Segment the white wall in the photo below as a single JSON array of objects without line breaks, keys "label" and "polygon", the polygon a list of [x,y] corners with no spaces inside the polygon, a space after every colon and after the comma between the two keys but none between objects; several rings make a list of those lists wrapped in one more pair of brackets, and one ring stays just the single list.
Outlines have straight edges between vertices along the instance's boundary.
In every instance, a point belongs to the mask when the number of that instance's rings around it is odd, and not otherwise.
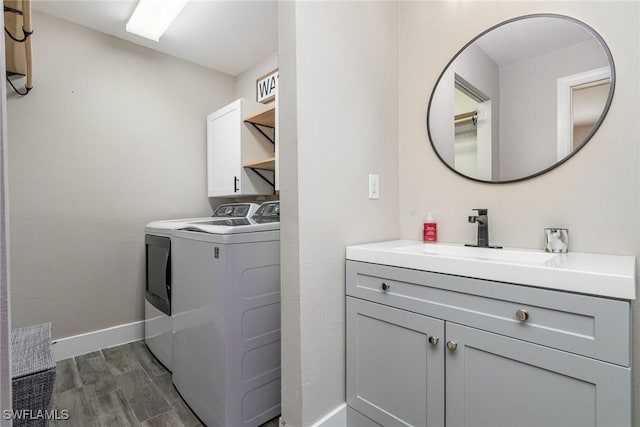
[{"label": "white wall", "polygon": [[[640,49],[640,4],[636,2],[401,2],[399,8],[400,97],[399,101],[400,199],[400,238],[420,239],[423,214],[433,210],[439,220],[439,238],[445,242],[467,243],[476,240],[476,225],[467,224],[466,218],[472,208],[489,208],[492,243],[515,247],[543,249],[543,228],[551,225],[570,228],[570,251],[639,255],[639,151],[640,131],[637,118],[640,114],[639,83],[640,67],[638,56]],[[608,116],[592,140],[568,162],[545,175],[519,183],[498,185],[476,183],[454,174],[439,161],[430,146],[424,124],[429,96],[442,69],[461,46],[487,28],[513,17],[542,12],[566,14],[586,22],[600,33],[612,51],[617,75],[615,94]],[[634,330],[640,330],[640,306],[634,303]],[[640,343],[635,339],[634,366],[640,366]],[[635,369],[635,397],[640,395],[640,369]],[[635,399],[635,425],[640,425],[640,399]]]},{"label": "white wall", "polygon": [[[253,66],[236,77],[236,83],[235,98],[244,98],[249,100],[256,101],[256,80],[268,73],[278,68],[278,52],[274,52],[259,61]],[[275,101],[272,101],[264,105],[269,105]]]},{"label": "white wall", "polygon": [[[361,242],[391,239],[398,236],[398,164],[397,123],[398,105],[397,2],[280,2],[280,72],[281,138],[282,266],[283,418],[290,426],[308,426],[345,401],[344,343],[345,333],[345,246]],[[380,200],[367,200],[368,173],[377,173],[380,177]]]},{"label": "white wall", "polygon": [[34,88],[28,96],[20,98],[10,95],[8,100],[9,176],[11,227],[12,310],[14,326],[53,321],[53,336],[58,338],[143,319],[144,277],[144,225],[151,220],[206,215],[211,212],[206,195],[206,115],[234,99],[235,81],[232,77],[36,12],[34,16],[33,56],[34,60]]},{"label": "white wall", "polygon": [[606,55],[598,43],[593,40],[581,43],[511,64],[500,67],[500,86],[501,117],[500,136],[503,142],[500,153],[501,180],[516,179],[533,174],[553,165],[557,160],[557,79],[563,77],[598,68],[608,66]]},{"label": "white wall", "polygon": [[281,375],[281,413],[293,426],[300,425],[302,418],[302,387],[301,304],[299,238],[299,204],[297,116],[297,94],[296,9],[298,2],[278,2],[279,63],[278,111],[279,117],[279,159],[281,218],[281,343]]}]

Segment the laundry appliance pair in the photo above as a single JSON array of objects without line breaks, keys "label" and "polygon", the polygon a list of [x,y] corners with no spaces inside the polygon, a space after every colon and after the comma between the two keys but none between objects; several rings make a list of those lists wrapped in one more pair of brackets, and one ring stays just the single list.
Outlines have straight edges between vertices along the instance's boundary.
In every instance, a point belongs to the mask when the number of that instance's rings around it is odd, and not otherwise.
[{"label": "laundry appliance pair", "polygon": [[280,414],[280,202],[272,201],[259,206],[248,203],[219,205],[212,217],[152,222],[145,229],[147,280],[145,307],[145,341],[151,352],[171,371],[174,385],[198,417],[208,425],[257,426]]}]

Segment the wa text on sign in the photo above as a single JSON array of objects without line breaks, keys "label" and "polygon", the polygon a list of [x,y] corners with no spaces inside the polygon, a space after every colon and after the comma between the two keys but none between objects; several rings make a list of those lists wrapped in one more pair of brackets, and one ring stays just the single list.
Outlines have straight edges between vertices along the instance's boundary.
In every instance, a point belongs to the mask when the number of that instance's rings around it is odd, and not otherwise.
[{"label": "wa text on sign", "polygon": [[256,99],[258,102],[265,103],[272,101],[275,97],[277,93],[278,81],[278,68],[261,77],[257,79],[256,84]]}]

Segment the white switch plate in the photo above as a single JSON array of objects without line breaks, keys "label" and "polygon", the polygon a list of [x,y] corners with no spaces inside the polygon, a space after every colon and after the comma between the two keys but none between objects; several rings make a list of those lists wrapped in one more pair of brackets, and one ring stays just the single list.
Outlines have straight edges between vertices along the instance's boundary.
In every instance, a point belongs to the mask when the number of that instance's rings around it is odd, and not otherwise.
[{"label": "white switch plate", "polygon": [[369,199],[379,199],[379,175],[375,174],[369,174]]}]

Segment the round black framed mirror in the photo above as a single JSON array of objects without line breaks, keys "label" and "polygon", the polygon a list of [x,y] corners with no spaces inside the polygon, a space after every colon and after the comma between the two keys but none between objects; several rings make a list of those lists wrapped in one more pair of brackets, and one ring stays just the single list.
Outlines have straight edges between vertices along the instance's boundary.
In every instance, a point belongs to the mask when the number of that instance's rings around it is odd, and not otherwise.
[{"label": "round black framed mirror", "polygon": [[439,77],[430,98],[427,115],[427,130],[432,147],[442,162],[453,171],[475,181],[490,183],[511,183],[535,177],[548,171],[567,161],[589,141],[605,118],[613,97],[615,85],[615,69],[612,55],[604,40],[593,28],[575,18],[554,14],[535,14],[514,18],[489,28],[466,44],[449,62]]}]

